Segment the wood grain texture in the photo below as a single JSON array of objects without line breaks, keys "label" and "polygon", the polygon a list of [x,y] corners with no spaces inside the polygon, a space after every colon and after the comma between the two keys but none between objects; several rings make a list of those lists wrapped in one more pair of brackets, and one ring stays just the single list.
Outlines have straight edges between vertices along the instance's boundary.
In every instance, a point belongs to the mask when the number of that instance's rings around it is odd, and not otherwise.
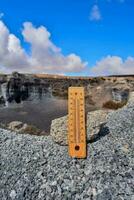
[{"label": "wood grain texture", "polygon": [[69,96],[68,103],[68,138],[69,150],[69,154],[71,157],[78,158],[85,158],[86,156],[86,139],[85,120],[85,104],[84,91],[84,87],[69,87],[68,92]]}]

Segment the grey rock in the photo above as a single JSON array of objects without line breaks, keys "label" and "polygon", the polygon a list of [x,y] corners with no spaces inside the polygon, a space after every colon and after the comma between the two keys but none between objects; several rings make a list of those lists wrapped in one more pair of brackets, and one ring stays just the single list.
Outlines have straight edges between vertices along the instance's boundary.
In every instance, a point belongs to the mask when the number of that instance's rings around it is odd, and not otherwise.
[{"label": "grey rock", "polygon": [[16,191],[14,190],[12,190],[10,194],[11,199],[15,199],[16,197]]},{"label": "grey rock", "polygon": [[129,97],[129,87],[123,88],[125,87],[121,88],[116,85],[116,86],[112,88],[112,96],[113,100],[118,102],[127,101]]},{"label": "grey rock", "polygon": [[52,120],[50,134],[55,142],[58,143],[62,145],[67,145],[67,128],[68,118],[66,115],[65,117],[57,118],[59,119]]},{"label": "grey rock", "polygon": [[[98,110],[96,111],[88,112],[87,117],[87,121],[86,125],[87,129],[87,140],[89,141],[95,139],[97,137],[100,130],[104,123],[106,123],[107,117],[109,112],[113,112],[110,110]],[[52,121],[51,126],[50,134],[52,137],[53,141],[61,145],[67,145],[68,141],[67,142],[68,125],[68,116],[64,116],[64,117],[59,118]]]},{"label": "grey rock", "polygon": [[19,121],[13,121],[8,124],[8,128],[14,131],[17,131],[23,127],[23,123]]},{"label": "grey rock", "polygon": [[96,200],[103,200],[101,199],[112,200],[113,199],[112,196],[111,192],[107,189],[105,189],[101,192],[103,193],[98,194],[96,198]]},{"label": "grey rock", "polygon": [[[53,141],[51,136],[40,136],[40,137],[15,133],[0,128],[0,199],[3,200],[13,199],[18,200],[30,200],[53,199],[57,200],[64,199],[87,199],[92,200],[96,199],[101,200],[106,200],[110,199],[115,200],[122,200],[120,199],[131,200],[133,197],[133,182],[134,176],[133,172],[134,132],[134,102],[130,101],[125,107],[114,112],[108,114],[107,121],[100,131],[99,136],[95,142],[89,143],[87,145],[87,159],[73,159],[68,156],[68,147],[59,145]],[[104,133],[108,128],[108,132]]]},{"label": "grey rock", "polygon": [[90,140],[88,141],[95,139],[98,135],[99,131],[100,131],[102,126],[106,123],[108,115],[110,112],[114,112],[110,110],[98,110],[96,111],[88,112],[87,117],[87,140]]}]

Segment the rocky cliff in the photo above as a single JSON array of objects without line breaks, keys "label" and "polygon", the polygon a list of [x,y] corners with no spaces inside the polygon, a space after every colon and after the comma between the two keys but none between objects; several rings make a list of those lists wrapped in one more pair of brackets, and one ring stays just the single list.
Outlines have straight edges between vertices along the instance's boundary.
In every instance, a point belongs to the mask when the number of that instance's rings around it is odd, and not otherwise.
[{"label": "rocky cliff", "polygon": [[134,87],[134,76],[101,77],[72,77],[49,75],[36,75],[20,74],[16,72],[10,75],[0,75],[0,104],[8,104],[8,102],[14,102],[19,103],[26,100],[35,98],[39,99],[45,95],[52,96],[56,96],[60,97],[67,98],[68,94],[68,86],[85,86],[86,102],[94,107],[94,108],[101,107],[105,101],[112,99],[116,101],[122,101],[127,99],[130,91],[133,91]]}]

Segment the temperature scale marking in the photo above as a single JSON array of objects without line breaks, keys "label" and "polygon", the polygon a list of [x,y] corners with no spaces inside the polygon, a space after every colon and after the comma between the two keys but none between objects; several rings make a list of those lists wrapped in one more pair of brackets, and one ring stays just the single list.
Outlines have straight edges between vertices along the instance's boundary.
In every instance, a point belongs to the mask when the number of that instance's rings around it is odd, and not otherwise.
[{"label": "temperature scale marking", "polygon": [[85,121],[85,105],[84,92],[84,88],[82,87],[69,87],[68,94],[69,94],[68,107],[68,138],[69,150],[69,154],[71,157],[78,158],[85,158],[86,156],[86,140]]}]

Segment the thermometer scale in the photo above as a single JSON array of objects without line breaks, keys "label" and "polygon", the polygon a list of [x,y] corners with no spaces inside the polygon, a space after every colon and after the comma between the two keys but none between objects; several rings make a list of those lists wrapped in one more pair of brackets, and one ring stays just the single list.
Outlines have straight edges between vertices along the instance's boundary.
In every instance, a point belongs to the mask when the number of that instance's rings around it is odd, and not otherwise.
[{"label": "thermometer scale", "polygon": [[86,141],[85,122],[85,105],[84,92],[84,88],[82,87],[69,87],[69,91],[68,110],[68,138],[69,150],[69,154],[71,157],[78,158],[85,158],[86,156]]}]

